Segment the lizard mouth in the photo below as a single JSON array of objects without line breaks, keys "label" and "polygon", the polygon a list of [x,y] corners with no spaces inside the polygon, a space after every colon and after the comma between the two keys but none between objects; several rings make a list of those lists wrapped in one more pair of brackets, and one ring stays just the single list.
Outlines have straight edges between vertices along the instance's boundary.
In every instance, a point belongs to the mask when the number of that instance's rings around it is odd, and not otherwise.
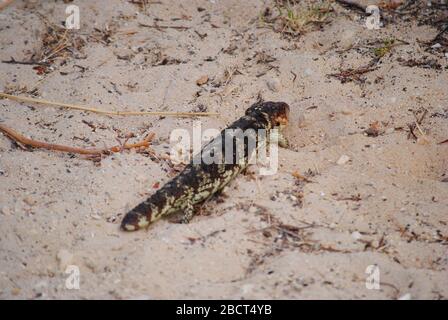
[{"label": "lizard mouth", "polygon": [[277,116],[275,120],[275,123],[279,123],[277,124],[281,127],[283,127],[287,126],[288,122],[288,116],[287,114],[284,114]]},{"label": "lizard mouth", "polygon": [[290,108],[289,107],[286,103],[282,103],[282,104],[280,107],[280,109],[275,118],[275,119],[274,123],[278,124],[280,127],[284,127],[288,125]]}]

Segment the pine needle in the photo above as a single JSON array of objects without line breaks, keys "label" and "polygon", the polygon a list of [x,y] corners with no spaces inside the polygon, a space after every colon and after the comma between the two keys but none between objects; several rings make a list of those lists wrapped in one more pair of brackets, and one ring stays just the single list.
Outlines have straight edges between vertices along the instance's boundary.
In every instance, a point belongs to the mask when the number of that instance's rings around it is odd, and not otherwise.
[{"label": "pine needle", "polygon": [[9,98],[7,99],[23,102],[28,102],[38,104],[61,107],[66,108],[79,110],[91,112],[99,114],[119,116],[140,116],[144,115],[161,116],[188,117],[203,116],[207,116],[218,115],[218,113],[210,112],[163,112],[155,111],[157,112],[149,111],[107,111],[88,106],[89,107],[78,105],[52,101],[21,96],[17,96],[4,93],[0,91],[0,97]]}]

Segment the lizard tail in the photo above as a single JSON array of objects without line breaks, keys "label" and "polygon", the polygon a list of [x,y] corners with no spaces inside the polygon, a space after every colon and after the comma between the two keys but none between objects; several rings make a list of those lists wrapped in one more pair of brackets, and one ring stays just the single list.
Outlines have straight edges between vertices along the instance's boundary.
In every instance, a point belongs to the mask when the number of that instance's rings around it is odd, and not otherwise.
[{"label": "lizard tail", "polygon": [[144,201],[138,205],[133,209],[127,213],[123,219],[121,224],[121,228],[126,231],[134,231],[148,226],[151,222],[152,214],[152,210],[149,201]]}]

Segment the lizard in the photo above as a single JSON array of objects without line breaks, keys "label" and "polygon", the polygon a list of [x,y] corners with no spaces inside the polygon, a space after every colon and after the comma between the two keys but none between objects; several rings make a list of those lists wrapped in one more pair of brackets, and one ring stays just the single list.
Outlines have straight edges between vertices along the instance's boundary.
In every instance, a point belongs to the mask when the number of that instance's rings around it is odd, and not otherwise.
[{"label": "lizard", "polygon": [[[121,229],[127,231],[134,231],[142,228],[146,228],[152,223],[161,218],[177,212],[183,211],[181,222],[188,223],[194,215],[194,205],[205,201],[220,191],[233,179],[247,167],[251,156],[263,145],[267,146],[269,140],[257,141],[252,151],[248,146],[248,140],[243,137],[236,137],[236,139],[243,139],[242,144],[245,150],[238,153],[237,148],[233,148],[233,161],[224,161],[212,163],[207,163],[203,159],[204,154],[209,153],[213,154],[212,148],[221,148],[224,154],[227,145],[223,143],[231,130],[250,130],[254,132],[260,129],[264,129],[268,137],[273,128],[277,129],[278,144],[282,147],[287,147],[288,142],[282,133],[288,122],[290,108],[285,102],[263,102],[259,101],[250,106],[242,117],[234,122],[208,143],[203,146],[201,150],[180,173],[169,181],[148,198],[136,206],[125,215],[121,224]],[[194,161],[197,157],[201,157],[199,161]]]}]

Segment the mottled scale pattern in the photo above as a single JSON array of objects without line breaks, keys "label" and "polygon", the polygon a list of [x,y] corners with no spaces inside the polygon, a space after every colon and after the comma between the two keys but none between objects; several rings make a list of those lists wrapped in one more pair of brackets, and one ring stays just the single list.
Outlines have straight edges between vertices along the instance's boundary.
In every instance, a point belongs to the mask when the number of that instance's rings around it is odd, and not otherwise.
[{"label": "mottled scale pattern", "polygon": [[[248,148],[247,138],[240,142],[244,149],[239,153],[233,147],[233,163],[205,163],[202,159],[201,154],[210,154],[211,149],[221,147],[222,154],[225,154],[226,143],[219,144],[219,141],[224,141],[229,132],[227,129],[241,129],[244,133],[251,129],[255,132],[259,129],[266,129],[267,136],[272,128],[277,128],[280,132],[288,124],[289,106],[283,102],[257,102],[247,109],[244,116],[237,120],[228,127],[221,131],[220,135],[202,147],[201,152],[194,157],[184,170],[149,197],[146,201],[142,202],[126,214],[121,224],[122,230],[132,231],[149,226],[153,222],[164,216],[180,211],[184,212],[183,222],[188,222],[194,214],[194,205],[206,200],[222,189],[243,170],[247,167],[249,158],[266,141],[257,141],[255,149]],[[237,136],[235,140],[235,146],[241,137]],[[192,161],[199,156],[199,163]]]}]

